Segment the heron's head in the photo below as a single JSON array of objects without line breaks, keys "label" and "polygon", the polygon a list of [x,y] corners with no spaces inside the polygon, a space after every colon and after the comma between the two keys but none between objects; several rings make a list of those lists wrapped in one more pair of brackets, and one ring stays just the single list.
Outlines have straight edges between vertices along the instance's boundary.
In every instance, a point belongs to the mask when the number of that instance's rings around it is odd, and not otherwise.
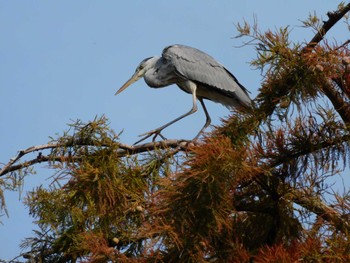
[{"label": "heron's head", "polygon": [[147,58],[142,61],[141,62],[136,69],[135,72],[129,80],[114,94],[116,95],[123,91],[124,90],[129,86],[144,76],[148,70],[152,68],[156,63],[158,61],[159,57],[151,57]]}]

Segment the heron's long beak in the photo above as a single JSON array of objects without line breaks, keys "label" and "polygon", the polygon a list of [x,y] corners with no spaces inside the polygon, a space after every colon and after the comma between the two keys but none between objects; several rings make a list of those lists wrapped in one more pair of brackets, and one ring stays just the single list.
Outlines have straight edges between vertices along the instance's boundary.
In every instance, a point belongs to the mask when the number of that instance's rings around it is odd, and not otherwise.
[{"label": "heron's long beak", "polygon": [[122,87],[114,94],[116,95],[120,93],[124,90],[129,86],[141,78],[143,76],[138,75],[140,74],[135,73]]}]

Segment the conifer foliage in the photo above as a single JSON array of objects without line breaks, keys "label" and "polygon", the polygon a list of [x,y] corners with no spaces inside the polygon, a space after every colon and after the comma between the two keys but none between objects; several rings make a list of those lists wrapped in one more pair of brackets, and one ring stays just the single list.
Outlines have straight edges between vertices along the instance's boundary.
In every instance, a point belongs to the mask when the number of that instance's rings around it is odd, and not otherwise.
[{"label": "conifer foliage", "polygon": [[[46,144],[32,147],[21,151],[0,169],[0,209],[6,214],[4,191],[19,190],[24,179],[29,181],[35,164],[46,163],[52,180],[49,188],[39,187],[28,193],[25,202],[38,227],[21,245],[25,252],[12,262],[249,262],[350,262],[350,180],[344,171],[349,168],[350,150],[350,62],[349,41],[342,43],[327,41],[327,33],[339,21],[345,25],[344,34],[348,34],[347,14],[350,9],[350,4],[341,4],[336,11],[328,13],[328,20],[323,22],[314,14],[302,22],[306,30],[315,30],[315,37],[307,43],[294,43],[290,37],[291,28],[287,27],[262,33],[256,24],[250,25],[246,22],[237,25],[240,36],[248,45],[254,45],[257,56],[251,64],[262,71],[264,77],[252,111],[244,115],[235,112],[199,141],[167,140],[131,146],[122,143],[104,116],[85,123],[78,120],[64,133]],[[335,189],[332,181],[344,177],[343,192]]]}]

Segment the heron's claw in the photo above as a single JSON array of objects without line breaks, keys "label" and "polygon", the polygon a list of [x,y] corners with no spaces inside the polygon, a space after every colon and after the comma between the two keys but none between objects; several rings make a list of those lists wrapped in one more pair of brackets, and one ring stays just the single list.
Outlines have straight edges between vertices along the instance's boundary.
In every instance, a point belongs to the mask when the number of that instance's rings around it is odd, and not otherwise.
[{"label": "heron's claw", "polygon": [[150,131],[140,135],[138,136],[145,136],[133,144],[135,145],[147,139],[152,136],[153,136],[152,141],[153,143],[158,136],[160,136],[163,140],[167,140],[166,139],[161,133],[161,130],[156,129],[151,131]]}]

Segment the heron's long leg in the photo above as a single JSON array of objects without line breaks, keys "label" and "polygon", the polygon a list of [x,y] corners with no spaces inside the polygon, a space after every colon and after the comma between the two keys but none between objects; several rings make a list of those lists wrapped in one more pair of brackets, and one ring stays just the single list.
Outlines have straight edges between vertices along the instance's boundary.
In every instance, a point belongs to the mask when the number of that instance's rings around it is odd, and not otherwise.
[{"label": "heron's long leg", "polygon": [[[156,129],[155,129],[143,134],[140,135],[142,136],[146,135],[145,136],[134,144],[137,144],[142,141],[154,135],[153,142],[158,135],[160,135],[163,139],[165,138],[161,135],[160,134],[161,131],[169,126],[182,119],[196,112],[197,110],[197,105],[196,88],[196,84],[190,81],[188,81],[187,85],[190,89],[192,94],[192,99],[193,105],[190,111],[182,115],[168,123]],[[204,106],[207,118],[207,123],[208,121],[208,116],[209,116]],[[201,103],[203,107],[203,102],[201,102]],[[210,116],[209,118],[209,124],[210,122]],[[206,126],[202,128],[204,129]]]},{"label": "heron's long leg", "polygon": [[203,98],[198,98],[198,99],[200,102],[205,113],[206,119],[206,121],[204,125],[200,131],[199,132],[194,139],[194,140],[198,138],[203,131],[210,125],[211,121],[211,119],[209,114],[204,103]]}]

